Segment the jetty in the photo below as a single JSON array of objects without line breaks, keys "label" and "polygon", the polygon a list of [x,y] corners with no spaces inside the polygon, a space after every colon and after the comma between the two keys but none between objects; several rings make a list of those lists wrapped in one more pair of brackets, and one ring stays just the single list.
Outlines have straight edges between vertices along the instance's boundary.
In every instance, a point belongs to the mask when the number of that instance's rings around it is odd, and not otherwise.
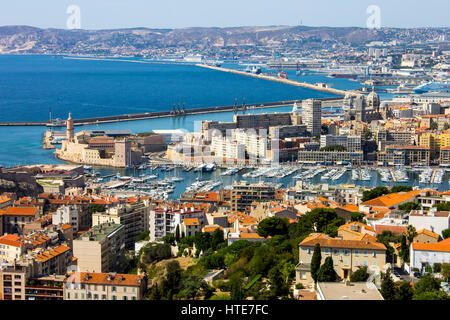
[{"label": "jetty", "polygon": [[[235,111],[235,112],[256,109],[273,108],[293,105],[294,103],[301,104],[302,100],[287,100],[285,101],[269,102],[248,104],[220,106],[200,108],[185,109],[178,111],[167,111],[153,112],[137,113],[120,115],[99,117],[76,119],[73,120],[74,126],[97,124],[117,122],[152,119],[156,118],[177,117],[189,115],[200,114]],[[50,122],[40,121],[35,122],[31,121],[25,122],[0,122],[0,126],[46,126],[50,124]],[[332,105],[341,103],[342,98],[331,97],[333,98],[324,98],[316,99],[322,101],[323,105],[329,104]]]},{"label": "jetty", "polygon": [[305,88],[344,96],[348,93],[353,91],[341,90],[329,87],[322,84],[313,84],[301,82],[284,78],[280,78],[263,74],[256,74],[239,70],[225,68],[219,67],[203,64],[196,64],[196,66],[224,72],[232,73],[256,78],[266,80],[278,82],[286,84]]}]

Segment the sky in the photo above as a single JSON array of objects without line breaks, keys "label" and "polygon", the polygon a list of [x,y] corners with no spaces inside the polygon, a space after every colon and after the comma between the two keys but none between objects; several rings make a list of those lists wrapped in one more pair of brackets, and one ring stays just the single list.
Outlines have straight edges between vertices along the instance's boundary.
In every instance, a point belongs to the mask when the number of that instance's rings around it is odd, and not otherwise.
[{"label": "sky", "polygon": [[366,9],[371,5],[377,5],[380,10],[380,27],[397,27],[401,28],[420,27],[449,27],[450,0],[225,0],[221,1],[215,0],[3,0],[0,4],[0,25],[27,25],[45,28],[67,28],[67,22],[71,15],[67,13],[68,6],[77,5],[80,10],[80,28],[85,29],[106,29],[136,27],[163,28],[256,26],[283,25],[292,25],[345,27],[349,26],[366,27],[369,16]]}]

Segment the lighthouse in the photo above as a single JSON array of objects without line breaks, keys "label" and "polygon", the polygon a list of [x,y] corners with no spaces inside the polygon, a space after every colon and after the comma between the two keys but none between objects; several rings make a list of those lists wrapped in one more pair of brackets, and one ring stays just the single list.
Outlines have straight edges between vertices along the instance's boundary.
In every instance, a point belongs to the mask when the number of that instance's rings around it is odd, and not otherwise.
[{"label": "lighthouse", "polygon": [[74,131],[73,120],[70,112],[68,118],[66,121],[66,137],[67,141],[72,142],[74,141]]}]

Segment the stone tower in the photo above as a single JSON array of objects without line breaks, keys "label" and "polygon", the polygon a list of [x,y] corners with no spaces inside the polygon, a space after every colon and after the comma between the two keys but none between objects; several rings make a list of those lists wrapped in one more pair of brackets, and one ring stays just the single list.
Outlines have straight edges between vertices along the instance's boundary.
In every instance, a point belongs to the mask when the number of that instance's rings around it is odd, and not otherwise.
[{"label": "stone tower", "polygon": [[71,114],[70,112],[68,118],[66,121],[66,138],[68,142],[74,142],[74,129],[73,120],[71,116]]}]

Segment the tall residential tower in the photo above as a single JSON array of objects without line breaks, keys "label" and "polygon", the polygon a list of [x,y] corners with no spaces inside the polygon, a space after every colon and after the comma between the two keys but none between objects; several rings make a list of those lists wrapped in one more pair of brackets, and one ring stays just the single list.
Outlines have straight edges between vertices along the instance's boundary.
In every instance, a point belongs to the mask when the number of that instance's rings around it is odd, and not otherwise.
[{"label": "tall residential tower", "polygon": [[320,100],[309,99],[302,102],[302,122],[307,126],[307,130],[310,132],[313,137],[319,137],[321,132],[321,109],[322,105]]}]

